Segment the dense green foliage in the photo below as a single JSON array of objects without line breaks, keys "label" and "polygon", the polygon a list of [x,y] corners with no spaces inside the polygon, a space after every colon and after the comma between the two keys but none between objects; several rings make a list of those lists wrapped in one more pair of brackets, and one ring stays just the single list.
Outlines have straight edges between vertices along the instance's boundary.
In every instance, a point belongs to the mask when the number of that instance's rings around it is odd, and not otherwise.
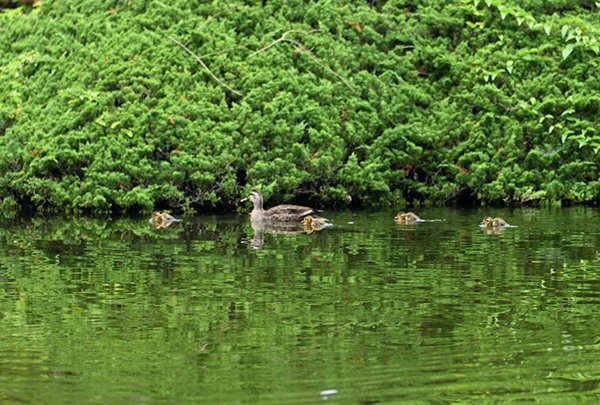
[{"label": "dense green foliage", "polygon": [[[585,0],[522,1],[518,7],[506,1],[457,0],[442,2],[431,0],[327,1],[273,0],[251,4],[240,1],[137,1],[49,0],[0,13],[0,96],[0,202],[4,211],[27,207],[44,211],[95,212],[151,210],[155,207],[189,210],[214,207],[230,209],[249,188],[260,186],[271,202],[293,200],[331,206],[461,202],[500,203],[596,203],[600,200],[599,163],[600,136],[596,124],[599,112],[598,4]],[[206,68],[181,46],[178,41],[201,59]]]}]

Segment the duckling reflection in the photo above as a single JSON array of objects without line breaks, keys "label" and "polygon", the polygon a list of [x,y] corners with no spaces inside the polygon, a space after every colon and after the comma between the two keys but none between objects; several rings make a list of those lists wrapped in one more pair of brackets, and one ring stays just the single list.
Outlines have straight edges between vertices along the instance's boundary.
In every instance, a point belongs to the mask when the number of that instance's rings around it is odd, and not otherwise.
[{"label": "duckling reflection", "polygon": [[307,233],[311,233],[315,231],[319,231],[324,229],[327,227],[333,226],[333,224],[329,223],[327,219],[320,217],[308,215],[304,218],[302,222],[304,231]]},{"label": "duckling reflection", "polygon": [[166,228],[173,224],[175,222],[181,222],[181,220],[176,218],[171,215],[167,213],[159,212],[153,212],[153,213],[149,221],[155,229]]},{"label": "duckling reflection", "polygon": [[482,230],[484,234],[489,235],[498,235],[503,234],[506,228],[504,227],[482,227]]},{"label": "duckling reflection", "polygon": [[399,212],[394,218],[397,223],[405,224],[407,223],[426,222],[412,212],[404,213],[406,212]]}]

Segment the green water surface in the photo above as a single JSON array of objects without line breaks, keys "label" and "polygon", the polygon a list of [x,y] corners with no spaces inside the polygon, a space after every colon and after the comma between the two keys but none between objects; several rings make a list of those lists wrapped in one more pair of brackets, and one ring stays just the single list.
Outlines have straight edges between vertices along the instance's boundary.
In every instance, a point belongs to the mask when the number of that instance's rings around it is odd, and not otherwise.
[{"label": "green water surface", "polygon": [[[410,225],[394,224],[394,212],[324,213],[336,226],[318,232],[293,234],[265,230],[259,242],[246,216],[198,216],[164,229],[153,229],[145,218],[108,221],[87,219],[34,219],[0,223],[0,404],[52,404],[341,403],[345,404],[527,402],[553,403],[600,402],[600,210],[589,208],[556,209],[482,210],[426,209],[416,211],[422,218],[436,220]],[[485,232],[477,225],[487,214],[502,217],[516,227],[497,232]]]}]

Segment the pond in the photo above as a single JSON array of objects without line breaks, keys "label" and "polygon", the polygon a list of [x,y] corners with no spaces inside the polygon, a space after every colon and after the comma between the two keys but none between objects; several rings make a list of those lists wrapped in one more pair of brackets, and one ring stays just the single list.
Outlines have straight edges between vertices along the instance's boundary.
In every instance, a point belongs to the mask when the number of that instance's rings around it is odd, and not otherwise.
[{"label": "pond", "polygon": [[[395,224],[393,211],[326,213],[335,226],[310,233],[280,233],[265,231],[258,242],[247,216],[197,216],[163,229],[153,229],[145,218],[108,221],[87,219],[35,219],[0,223],[0,404],[58,403],[63,404],[174,403],[328,403],[361,404],[422,402],[455,403],[536,401],[546,403],[600,401],[600,210],[591,208],[458,210],[448,209],[418,209],[419,216],[433,221],[407,225]],[[515,227],[496,232],[484,232],[478,225],[487,214],[504,218]]]}]

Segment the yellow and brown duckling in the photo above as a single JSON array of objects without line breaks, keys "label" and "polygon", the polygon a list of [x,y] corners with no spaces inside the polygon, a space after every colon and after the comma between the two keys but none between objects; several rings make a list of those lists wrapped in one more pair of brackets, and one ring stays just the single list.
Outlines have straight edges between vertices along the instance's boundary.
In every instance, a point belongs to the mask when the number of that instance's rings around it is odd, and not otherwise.
[{"label": "yellow and brown duckling", "polygon": [[399,212],[394,218],[396,222],[401,223],[407,223],[422,222],[425,220],[423,220],[415,214],[412,212],[404,213],[406,212]]},{"label": "yellow and brown duckling", "polygon": [[315,216],[307,215],[302,221],[303,226],[305,231],[309,233],[313,231],[318,231],[333,225],[325,218]]},{"label": "yellow and brown duckling", "polygon": [[262,193],[258,190],[253,190],[247,197],[241,200],[243,202],[250,200],[253,204],[253,209],[250,216],[252,222],[256,222],[260,221],[267,222],[298,222],[308,215],[313,214],[315,210],[309,207],[294,205],[279,205],[265,210],[263,207],[263,198]]},{"label": "yellow and brown duckling", "polygon": [[496,228],[509,227],[512,225],[509,225],[506,221],[501,218],[495,217],[497,218],[493,218],[488,216],[484,218],[480,224],[481,227],[488,228]]},{"label": "yellow and brown duckling", "polygon": [[165,228],[169,226],[175,222],[182,222],[180,220],[167,213],[159,212],[153,212],[153,213],[150,219],[150,222],[154,228]]}]

